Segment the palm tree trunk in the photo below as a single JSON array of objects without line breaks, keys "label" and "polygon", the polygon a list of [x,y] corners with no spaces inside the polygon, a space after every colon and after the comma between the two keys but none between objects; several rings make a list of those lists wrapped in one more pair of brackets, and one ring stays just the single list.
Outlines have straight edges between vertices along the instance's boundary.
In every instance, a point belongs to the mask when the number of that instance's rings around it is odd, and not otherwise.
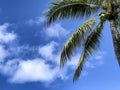
[{"label": "palm tree trunk", "polygon": [[117,34],[119,34],[117,30],[117,25],[116,27],[115,20],[113,18],[111,21],[110,19],[110,24],[112,36],[114,48],[115,53],[119,64],[120,66],[120,36]]}]

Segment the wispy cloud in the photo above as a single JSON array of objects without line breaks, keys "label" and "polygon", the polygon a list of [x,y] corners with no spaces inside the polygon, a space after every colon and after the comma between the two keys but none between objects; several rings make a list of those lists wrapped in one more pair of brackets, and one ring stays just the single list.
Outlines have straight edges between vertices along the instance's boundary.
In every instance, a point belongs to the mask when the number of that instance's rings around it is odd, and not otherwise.
[{"label": "wispy cloud", "polygon": [[57,44],[57,43],[53,41],[43,46],[39,47],[39,50],[38,51],[41,56],[47,58],[45,59],[50,59],[54,57],[54,54],[53,53],[55,49],[55,47]]},{"label": "wispy cloud", "polygon": [[6,50],[4,45],[7,44],[8,45],[9,44],[17,38],[17,35],[12,32],[9,32],[8,29],[10,25],[9,23],[4,23],[6,24],[0,25],[0,62],[3,62],[4,60],[9,54],[8,50]]},{"label": "wispy cloud", "polygon": [[56,48],[59,46],[57,42],[53,41],[51,41],[51,42],[43,46],[40,46],[38,50],[38,52],[42,57],[43,58],[47,60],[48,61],[50,61],[58,65],[59,65],[59,55],[60,57],[59,52],[57,52]]},{"label": "wispy cloud", "polygon": [[16,60],[10,60],[5,63],[0,63],[0,73],[4,75],[9,77],[13,75],[14,75],[15,72],[18,68],[18,61]]},{"label": "wispy cloud", "polygon": [[52,25],[48,28],[45,30],[43,31],[45,31],[45,35],[50,38],[52,37],[56,37],[59,38],[64,36],[64,37],[68,35],[69,33],[66,29],[59,24],[55,24],[53,25]]},{"label": "wispy cloud", "polygon": [[4,47],[3,45],[0,45],[0,62],[3,62],[6,57],[7,57],[9,53],[8,52]]},{"label": "wispy cloud", "polygon": [[88,68],[95,68],[99,66],[104,64],[104,58],[106,54],[107,53],[103,51],[99,51],[97,52],[96,53],[96,54],[92,56],[89,60],[90,61],[87,61],[85,65],[87,69]]},{"label": "wispy cloud", "polygon": [[[62,24],[57,24],[59,23],[51,25],[50,26],[46,28],[42,28],[45,29],[41,31],[44,31],[40,33],[42,33],[41,36],[44,32],[44,36],[46,36],[46,38],[55,38],[66,37],[69,33],[69,31],[64,28],[64,27],[60,25]],[[33,19],[29,19],[31,20],[26,21],[26,24],[30,26],[37,25],[39,26],[40,25],[44,23],[44,25],[46,21],[46,17],[44,16],[39,16],[41,17],[36,17]]]},{"label": "wispy cloud", "polygon": [[12,32],[9,32],[7,31],[9,26],[11,25],[8,23],[4,23],[6,24],[0,25],[0,43],[8,43],[16,39],[16,35]]},{"label": "wispy cloud", "polygon": [[33,19],[29,19],[26,23],[26,24],[31,26],[36,25],[42,25],[40,24],[45,22],[45,16],[39,16],[41,17],[36,17]]}]

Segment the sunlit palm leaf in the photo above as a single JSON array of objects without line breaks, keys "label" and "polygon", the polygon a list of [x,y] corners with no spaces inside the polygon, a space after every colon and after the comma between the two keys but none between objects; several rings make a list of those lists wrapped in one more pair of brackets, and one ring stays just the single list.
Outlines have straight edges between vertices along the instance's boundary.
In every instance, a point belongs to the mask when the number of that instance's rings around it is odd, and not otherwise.
[{"label": "sunlit palm leaf", "polygon": [[48,12],[47,14],[48,18],[47,19],[47,23],[48,25],[53,22],[59,19],[70,18],[74,18],[72,17],[77,18],[87,16],[91,16],[89,15],[96,13],[99,9],[100,8],[96,5],[83,2],[83,0],[78,0],[76,1],[72,0],[74,1],[70,0],[66,0],[68,1],[62,1],[58,3],[53,3],[52,7],[51,8]]},{"label": "sunlit palm leaf", "polygon": [[64,46],[62,52],[61,53],[60,64],[62,68],[67,61],[68,60],[69,60],[73,53],[73,52],[76,48],[76,47],[80,46],[81,42],[84,37],[86,33],[90,32],[92,27],[94,24],[95,23],[94,18],[89,19],[86,23],[85,23],[81,26],[79,26],[81,27],[77,29],[79,30],[76,30],[67,42]]},{"label": "sunlit palm leaf", "polygon": [[106,1],[104,0],[83,0],[89,3],[92,3],[98,5],[102,5],[103,1]]},{"label": "sunlit palm leaf", "polygon": [[93,53],[96,49],[97,48],[98,48],[99,43],[101,35],[101,33],[103,29],[104,21],[103,21],[99,24],[98,25],[95,29],[87,38],[85,42],[83,51],[81,56],[76,70],[74,76],[73,81],[78,80],[79,77],[81,73],[83,66],[84,63],[87,58],[88,57],[93,54]]}]

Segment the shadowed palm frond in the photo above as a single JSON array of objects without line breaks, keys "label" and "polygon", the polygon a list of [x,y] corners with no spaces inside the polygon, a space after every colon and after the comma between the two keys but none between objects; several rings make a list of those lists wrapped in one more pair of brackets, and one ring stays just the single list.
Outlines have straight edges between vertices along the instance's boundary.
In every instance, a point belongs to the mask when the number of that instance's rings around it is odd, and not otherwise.
[{"label": "shadowed palm frond", "polygon": [[[119,12],[120,10],[120,0],[113,0],[113,2],[112,6],[115,8],[119,8]],[[115,11],[117,11],[116,9]]]},{"label": "shadowed palm frond", "polygon": [[83,66],[84,63],[87,58],[93,54],[93,53],[98,47],[101,35],[101,33],[103,29],[104,23],[106,21],[101,21],[97,26],[93,32],[88,36],[85,42],[83,51],[80,58],[77,68],[74,75],[73,81],[79,80],[78,79],[81,73]]},{"label": "shadowed palm frond", "polygon": [[79,46],[81,45],[79,44],[83,44],[81,42],[85,35],[85,34],[89,32],[89,34],[93,25],[94,27],[95,22],[94,18],[89,19],[88,21],[78,28],[79,29],[75,31],[64,46],[61,53],[60,61],[60,65],[62,68],[67,61],[68,60],[69,60],[72,55],[74,50]]},{"label": "shadowed palm frond", "polygon": [[50,10],[48,11],[47,16],[47,23],[48,25],[55,21],[59,19],[70,18],[74,18],[72,17],[77,18],[87,16],[91,16],[89,15],[96,13],[99,9],[100,7],[97,5],[89,3],[86,3],[82,0],[74,0],[76,1],[72,0],[74,1],[70,0],[66,0],[68,1],[64,0],[58,3],[53,3],[53,4]]},{"label": "shadowed palm frond", "polygon": [[120,0],[114,0],[116,6],[120,6]]},{"label": "shadowed palm frond", "polygon": [[113,0],[115,3],[120,2],[120,0]]},{"label": "shadowed palm frond", "polygon": [[120,15],[118,15],[115,19],[116,26],[119,28],[120,28]]}]

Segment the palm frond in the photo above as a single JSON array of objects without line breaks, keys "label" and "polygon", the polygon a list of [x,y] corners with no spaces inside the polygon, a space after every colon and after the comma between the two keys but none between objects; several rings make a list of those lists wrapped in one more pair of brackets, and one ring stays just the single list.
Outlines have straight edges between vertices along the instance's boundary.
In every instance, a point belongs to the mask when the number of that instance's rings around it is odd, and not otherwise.
[{"label": "palm frond", "polygon": [[120,0],[118,1],[116,0],[115,3],[116,6],[120,6]]},{"label": "palm frond", "polygon": [[115,18],[115,24],[117,28],[117,30],[120,34],[120,29],[119,31],[120,27],[120,15],[117,15]]},{"label": "palm frond", "polygon": [[99,10],[99,6],[95,5],[96,4],[86,3],[82,0],[64,0],[58,3],[53,3],[53,4],[50,10],[48,11],[47,16],[47,23],[48,25],[55,21],[59,19],[70,18],[78,18],[86,16],[90,16],[90,15],[95,13]]},{"label": "palm frond", "polygon": [[103,1],[106,1],[104,0],[86,0],[86,2],[98,5],[102,5]]},{"label": "palm frond", "polygon": [[60,61],[60,65],[62,68],[67,61],[68,60],[69,60],[72,55],[74,50],[79,46],[80,46],[81,43],[83,38],[84,38],[85,34],[91,31],[92,26],[95,24],[95,20],[96,19],[92,18],[90,19],[81,26],[78,28],[79,29],[75,31],[64,46],[61,53]]},{"label": "palm frond", "polygon": [[105,21],[101,21],[97,26],[93,32],[88,36],[85,42],[83,51],[81,56],[76,70],[74,76],[73,81],[79,80],[78,79],[80,75],[84,64],[87,58],[93,54],[93,53],[98,47],[101,35],[102,29],[103,31],[103,26]]}]

